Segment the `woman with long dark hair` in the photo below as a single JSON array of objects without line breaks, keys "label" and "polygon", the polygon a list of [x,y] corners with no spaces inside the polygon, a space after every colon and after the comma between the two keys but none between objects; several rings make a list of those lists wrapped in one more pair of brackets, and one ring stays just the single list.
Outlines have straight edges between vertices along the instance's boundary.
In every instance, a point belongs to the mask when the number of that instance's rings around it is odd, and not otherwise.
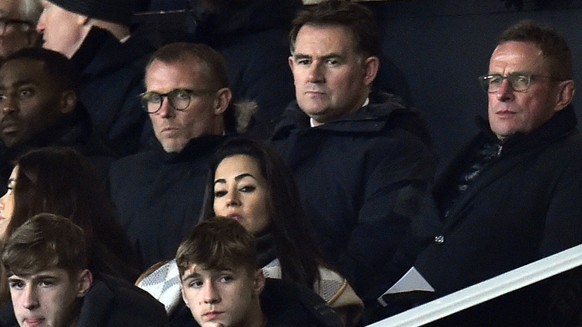
[{"label": "woman with long dark hair", "polygon": [[84,229],[90,253],[88,253],[90,270],[95,274],[104,273],[116,276],[132,282],[139,276],[137,256],[114,214],[114,209],[102,181],[89,161],[78,152],[70,148],[49,147],[30,151],[18,159],[8,182],[8,191],[0,200],[0,240],[5,240],[17,228],[33,216],[40,213],[49,213],[61,215],[70,219]]}]

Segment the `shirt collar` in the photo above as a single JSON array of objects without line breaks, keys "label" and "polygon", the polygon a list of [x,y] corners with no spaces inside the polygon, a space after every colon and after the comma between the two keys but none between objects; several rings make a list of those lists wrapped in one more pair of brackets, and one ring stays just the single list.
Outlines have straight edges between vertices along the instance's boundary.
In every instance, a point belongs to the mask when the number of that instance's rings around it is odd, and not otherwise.
[{"label": "shirt collar", "polygon": [[[323,125],[324,123],[317,122],[317,121],[312,118],[310,118],[310,125],[311,127],[315,127]],[[363,107],[367,106],[369,103],[369,97],[367,97],[363,105],[361,106]]]}]

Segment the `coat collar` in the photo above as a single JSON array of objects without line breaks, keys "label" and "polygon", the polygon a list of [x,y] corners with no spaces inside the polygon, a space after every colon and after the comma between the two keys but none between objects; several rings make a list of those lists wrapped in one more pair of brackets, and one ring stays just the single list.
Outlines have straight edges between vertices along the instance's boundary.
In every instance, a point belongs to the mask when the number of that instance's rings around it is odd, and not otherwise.
[{"label": "coat collar", "polygon": [[77,51],[70,59],[78,71],[87,76],[93,76],[102,74],[119,69],[125,66],[129,63],[141,60],[145,60],[145,56],[155,50],[153,45],[144,34],[146,30],[138,30],[130,36],[128,40],[122,43],[115,36],[105,29],[93,26]]},{"label": "coat collar", "polygon": [[380,97],[371,98],[370,103],[359,110],[351,114],[338,119],[316,127],[311,128],[309,117],[299,108],[296,100],[292,101],[288,106],[282,116],[281,120],[276,128],[272,139],[284,138],[292,130],[297,129],[305,131],[310,130],[323,130],[341,132],[368,133],[377,133],[383,130],[394,118],[400,114],[407,114],[412,112],[409,108],[405,107],[402,103],[395,100],[394,98],[384,95]]},{"label": "coat collar", "polygon": [[157,140],[154,151],[160,155],[163,161],[168,163],[186,161],[198,158],[207,158],[214,153],[214,151],[229,137],[225,135],[206,135],[191,139],[186,145],[183,150],[177,153],[166,153],[161,145]]},{"label": "coat collar", "polygon": [[[502,144],[504,153],[512,152],[517,152],[530,149],[536,147],[544,147],[572,133],[576,130],[577,120],[572,104],[562,110],[557,112],[550,120],[529,134],[518,133],[505,140]],[[488,121],[480,117],[477,120],[477,125],[481,131],[481,135],[485,141],[501,143],[491,130]]]},{"label": "coat collar", "polygon": [[[483,188],[501,178],[510,170],[522,161],[516,160],[509,159],[514,157],[521,158],[519,155],[536,148],[541,150],[558,141],[563,139],[572,134],[577,132],[576,123],[576,117],[573,107],[569,106],[556,114],[546,123],[531,133],[527,134],[517,134],[507,139],[502,145],[502,149],[499,153],[500,160],[507,158],[502,165],[496,165],[494,169],[490,169],[487,173],[482,174],[463,194],[459,196],[458,201],[451,209],[451,215],[452,219],[447,220],[443,226],[444,230],[449,230],[457,223],[462,215],[459,215],[479,192]],[[461,159],[476,147],[483,146],[484,143],[499,142],[496,136],[492,133],[486,120],[479,118],[479,124],[482,131],[462,152],[460,156]],[[445,174],[439,177],[439,184],[451,179],[457,169],[450,165]],[[456,157],[453,163],[459,162],[459,157]]]}]

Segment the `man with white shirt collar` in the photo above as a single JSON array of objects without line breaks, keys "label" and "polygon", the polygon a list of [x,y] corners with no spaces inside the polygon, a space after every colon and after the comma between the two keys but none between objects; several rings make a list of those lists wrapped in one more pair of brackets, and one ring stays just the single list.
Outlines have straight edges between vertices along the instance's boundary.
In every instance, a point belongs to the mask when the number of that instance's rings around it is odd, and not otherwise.
[{"label": "man with white shirt collar", "polygon": [[296,99],[287,108],[271,139],[273,143],[291,167],[297,180],[305,208],[313,222],[317,238],[328,259],[347,277],[363,300],[374,299],[373,285],[383,269],[392,270],[390,263],[416,215],[433,173],[429,133],[417,113],[394,100],[394,95],[370,93],[380,65],[381,37],[371,12],[363,6],[349,2],[332,0],[320,3],[298,14],[293,23],[290,39],[291,55],[288,60],[295,80]]}]

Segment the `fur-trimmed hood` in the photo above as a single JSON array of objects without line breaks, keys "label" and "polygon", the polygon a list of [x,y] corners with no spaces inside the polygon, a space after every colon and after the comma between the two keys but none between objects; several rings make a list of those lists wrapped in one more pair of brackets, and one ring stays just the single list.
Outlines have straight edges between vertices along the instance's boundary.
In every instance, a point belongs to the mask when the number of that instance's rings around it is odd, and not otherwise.
[{"label": "fur-trimmed hood", "polygon": [[256,101],[244,100],[233,105],[235,122],[235,129],[237,134],[244,134],[248,129],[252,121],[253,116],[255,115],[258,110],[258,105]]}]

